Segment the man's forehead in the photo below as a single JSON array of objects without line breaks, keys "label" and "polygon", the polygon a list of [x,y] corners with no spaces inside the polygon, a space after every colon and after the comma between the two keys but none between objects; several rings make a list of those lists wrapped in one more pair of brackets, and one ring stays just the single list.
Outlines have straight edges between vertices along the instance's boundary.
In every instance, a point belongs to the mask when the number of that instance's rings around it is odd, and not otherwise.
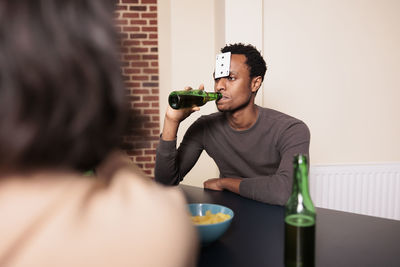
[{"label": "man's forehead", "polygon": [[231,53],[232,52],[225,52],[227,53],[222,53],[217,55],[216,57],[215,68],[215,78],[220,78],[224,77],[229,76],[230,71]]}]

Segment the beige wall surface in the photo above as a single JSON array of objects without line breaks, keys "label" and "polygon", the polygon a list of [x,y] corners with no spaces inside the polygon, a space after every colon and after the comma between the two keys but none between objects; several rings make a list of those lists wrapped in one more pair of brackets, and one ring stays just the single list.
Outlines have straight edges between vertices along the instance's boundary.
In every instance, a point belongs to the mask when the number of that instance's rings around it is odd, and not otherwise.
[{"label": "beige wall surface", "polygon": [[[258,104],[277,109],[303,120],[307,123],[311,131],[311,164],[367,163],[372,162],[400,162],[400,104],[400,29],[400,1],[392,0],[337,1],[329,0],[324,1],[262,0],[241,1],[237,0],[200,1],[190,0],[159,0],[160,94],[161,119],[164,118],[168,93],[173,90],[180,89],[187,85],[196,87],[203,82],[207,90],[213,90],[212,75],[215,55],[224,42],[241,41],[247,43],[256,42],[266,59],[268,67],[261,101],[257,100]],[[218,176],[217,168],[211,159],[204,152],[199,162],[185,179],[185,183],[201,186],[205,179]],[[199,115],[214,112],[215,106],[208,104],[183,123],[178,135],[178,144],[187,128]]]},{"label": "beige wall surface", "polygon": [[309,125],[312,137],[310,154],[312,164],[388,162],[400,162],[400,48],[400,1],[351,0],[345,1],[309,1],[303,2],[286,0],[282,1],[264,0],[264,52],[269,68],[264,86],[264,104],[291,114],[302,119]]}]

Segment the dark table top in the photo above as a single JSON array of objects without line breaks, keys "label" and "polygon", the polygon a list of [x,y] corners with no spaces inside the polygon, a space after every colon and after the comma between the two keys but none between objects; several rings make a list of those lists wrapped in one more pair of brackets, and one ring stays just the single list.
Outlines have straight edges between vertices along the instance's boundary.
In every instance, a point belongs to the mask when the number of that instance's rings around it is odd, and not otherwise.
[{"label": "dark table top", "polygon": [[[232,209],[235,215],[230,227],[220,239],[201,249],[198,266],[239,267],[265,266],[280,267],[284,266],[283,260],[284,250],[284,207],[265,204],[245,198],[233,193],[226,191],[219,192],[186,185],[180,185],[189,203],[212,203],[224,205]],[[386,219],[325,209],[317,208],[316,239],[316,267],[370,267],[400,267],[400,221]]]}]

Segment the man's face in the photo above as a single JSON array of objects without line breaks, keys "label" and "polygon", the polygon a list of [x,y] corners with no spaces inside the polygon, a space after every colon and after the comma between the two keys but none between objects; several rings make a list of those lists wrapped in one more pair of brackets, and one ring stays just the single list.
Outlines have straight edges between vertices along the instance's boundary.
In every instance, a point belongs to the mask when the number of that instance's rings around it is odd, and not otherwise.
[{"label": "man's face", "polygon": [[223,96],[216,104],[219,111],[234,111],[248,105],[250,102],[252,96],[252,92],[250,75],[248,67],[246,63],[246,59],[245,55],[237,54],[232,54],[231,57],[230,68],[230,72],[229,76],[215,79],[215,83],[214,88],[216,92],[220,92]]}]

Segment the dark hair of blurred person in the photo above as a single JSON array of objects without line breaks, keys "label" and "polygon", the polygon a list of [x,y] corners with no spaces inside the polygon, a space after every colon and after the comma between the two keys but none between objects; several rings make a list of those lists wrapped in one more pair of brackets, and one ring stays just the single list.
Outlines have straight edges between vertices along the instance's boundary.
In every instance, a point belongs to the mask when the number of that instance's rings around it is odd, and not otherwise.
[{"label": "dark hair of blurred person", "polygon": [[62,167],[83,170],[97,165],[117,143],[124,125],[124,93],[116,46],[117,40],[112,20],[113,1],[0,1],[0,169],[26,169],[48,167]]},{"label": "dark hair of blurred person", "polygon": [[[0,0],[0,213],[2,218],[0,222],[0,266],[152,266],[175,267],[194,266],[196,261],[197,238],[195,230],[188,216],[183,195],[176,189],[168,189],[160,186],[143,174],[138,167],[114,150],[118,145],[126,121],[123,85],[118,57],[117,35],[113,25],[114,2],[109,0],[70,0],[64,1]],[[96,166],[99,171],[96,178],[83,176],[82,171]],[[179,233],[167,230],[173,228],[179,229]]]}]

